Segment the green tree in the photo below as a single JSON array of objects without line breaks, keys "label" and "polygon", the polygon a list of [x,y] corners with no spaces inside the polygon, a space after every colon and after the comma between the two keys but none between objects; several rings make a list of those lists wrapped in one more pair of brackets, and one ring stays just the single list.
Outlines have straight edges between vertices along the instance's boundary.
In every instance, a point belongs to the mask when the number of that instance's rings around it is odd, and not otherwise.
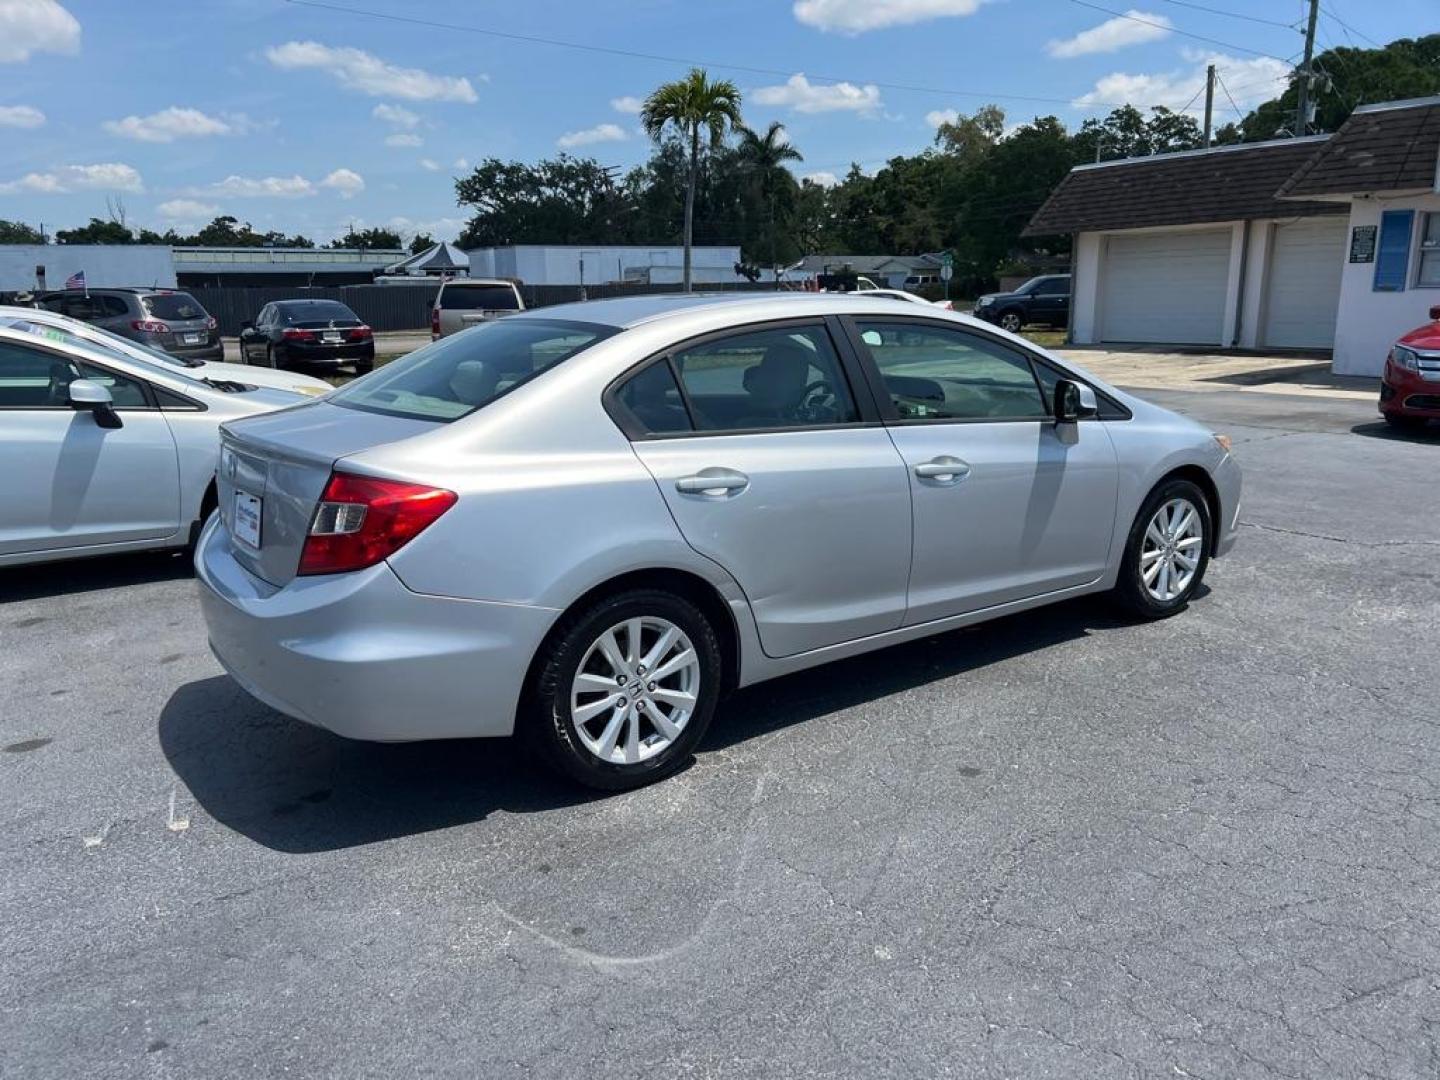
[{"label": "green tree", "polygon": [[25,223],[0,219],[0,244],[41,244],[46,242],[44,236],[40,231]]},{"label": "green tree", "polygon": [[137,238],[126,225],[119,221],[91,217],[87,225],[69,230],[58,230],[55,235],[58,244],[93,244],[126,245],[137,243]]},{"label": "green tree", "polygon": [[397,232],[379,227],[373,227],[357,231],[352,228],[345,235],[333,239],[327,247],[333,249],[404,249],[403,239]]},{"label": "green tree", "polygon": [[490,158],[479,163],[469,176],[456,180],[457,204],[476,211],[456,242],[463,248],[524,243],[578,244],[623,242],[629,228],[626,218],[629,207],[609,171],[591,159],[578,159],[562,153],[557,159],[543,160],[533,165]]},{"label": "green tree", "polygon": [[693,69],[686,78],[660,86],[647,97],[641,111],[642,126],[653,140],[660,142],[668,129],[675,128],[688,143],[688,159],[683,240],[683,289],[688,293],[692,286],[692,252],[695,198],[700,172],[700,152],[702,133],[707,134],[711,146],[722,143],[728,130],[742,125],[740,90],[729,80],[711,81],[704,70]]},{"label": "green tree", "polygon": [[410,254],[415,255],[427,250],[436,245],[434,240],[428,233],[417,233],[412,239],[408,247]]},{"label": "green tree", "polygon": [[772,268],[779,265],[778,245],[780,237],[780,223],[777,217],[777,209],[788,218],[798,193],[798,184],[785,163],[803,161],[803,156],[789,141],[783,125],[777,121],[771,122],[763,135],[746,126],[740,126],[737,156],[740,167],[747,172],[753,194],[765,208],[769,261]]}]

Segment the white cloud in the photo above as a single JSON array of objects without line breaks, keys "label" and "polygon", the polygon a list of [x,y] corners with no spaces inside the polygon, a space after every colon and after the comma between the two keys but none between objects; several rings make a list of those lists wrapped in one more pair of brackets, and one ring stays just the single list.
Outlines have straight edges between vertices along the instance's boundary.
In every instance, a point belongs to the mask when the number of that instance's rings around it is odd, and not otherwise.
[{"label": "white cloud", "polygon": [[34,52],[50,52],[72,54],[79,52],[81,29],[79,22],[62,6],[54,0],[0,0],[0,63],[25,61]]},{"label": "white cloud", "polygon": [[831,187],[835,186],[840,182],[839,178],[834,172],[822,170],[804,174],[801,179],[824,187]]},{"label": "white cloud", "polygon": [[418,163],[423,170],[430,171],[439,171],[441,168],[440,164],[434,160],[429,158],[421,158]]},{"label": "white cloud", "polygon": [[211,196],[239,198],[295,198],[316,195],[315,184],[301,176],[252,178],[233,174],[222,180],[203,188],[190,189],[188,194],[202,197]]},{"label": "white cloud", "polygon": [[984,0],[793,0],[793,14],[798,21],[825,31],[834,31],[851,35],[892,26],[912,24],[939,18],[973,15]]},{"label": "white cloud", "polygon": [[31,129],[43,126],[46,121],[45,114],[39,109],[25,105],[0,106],[0,127]]},{"label": "white cloud", "polygon": [[804,74],[797,73],[789,78],[784,85],[760,87],[751,92],[751,99],[757,104],[769,106],[787,106],[800,113],[817,113],[835,111],[851,111],[870,114],[881,107],[879,88],[871,83],[861,87],[848,82],[821,85],[811,84]]},{"label": "white cloud", "polygon": [[423,145],[423,139],[418,135],[408,132],[396,132],[385,137],[384,144],[391,147],[418,147]]},{"label": "white cloud", "polygon": [[386,222],[387,227],[404,235],[414,235],[423,234],[432,236],[438,241],[451,240],[459,234],[467,223],[466,219],[458,217],[443,217],[432,219],[413,219],[403,216],[394,216]]},{"label": "white cloud", "polygon": [[628,95],[611,99],[610,104],[615,111],[627,114],[639,114],[643,107],[643,99]]},{"label": "white cloud", "polygon": [[330,173],[318,183],[320,187],[330,189],[338,193],[342,199],[349,199],[365,189],[365,182],[362,176],[356,172],[347,168],[338,168]]},{"label": "white cloud", "polygon": [[473,103],[478,99],[469,78],[430,73],[421,69],[400,67],[359,49],[348,47],[330,47],[314,41],[293,41],[267,48],[264,54],[272,65],[283,70],[317,69],[328,73],[347,89],[373,96],[387,96],[409,101],[453,101]]},{"label": "white cloud", "polygon": [[42,173],[32,172],[16,180],[0,184],[0,193],[62,193],[85,190],[101,190],[129,193],[143,193],[144,187],[139,172],[129,165],[118,163],[102,163],[87,165],[68,165]]},{"label": "white cloud", "polygon": [[219,211],[218,205],[187,198],[178,198],[159,203],[157,209],[166,220],[177,222],[202,222],[215,216]]},{"label": "white cloud", "polygon": [[1108,109],[1116,105],[1129,103],[1142,108],[1152,105],[1160,105],[1177,110],[1190,106],[1188,111],[1199,116],[1203,111],[1202,92],[1205,81],[1207,64],[1215,63],[1239,108],[1246,108],[1274,97],[1282,88],[1291,68],[1277,60],[1265,56],[1242,60],[1220,54],[1186,49],[1182,54],[1193,68],[1147,74],[1113,73],[1100,78],[1091,91],[1075,99],[1071,104],[1078,109]]},{"label": "white cloud", "polygon": [[105,121],[102,126],[106,131],[118,136],[144,142],[167,143],[180,139],[230,134],[234,130],[230,123],[195,109],[172,106],[147,116],[130,115],[118,120]]},{"label": "white cloud", "polygon": [[950,108],[928,111],[925,116],[926,123],[930,126],[938,129],[943,124],[954,124],[960,115],[958,109]]},{"label": "white cloud", "polygon": [[453,161],[453,168],[464,171],[468,171],[472,166],[466,157],[462,156]]},{"label": "white cloud", "polygon": [[1127,47],[1162,39],[1170,34],[1171,21],[1164,16],[1130,9],[1124,15],[1109,19],[1064,40],[1051,40],[1045,47],[1049,55],[1058,58],[1069,58],[1098,53],[1111,53]]},{"label": "white cloud", "polygon": [[376,119],[402,129],[411,130],[417,127],[421,120],[420,116],[412,111],[400,106],[382,103],[376,105],[372,111],[372,116]]},{"label": "white cloud", "polygon": [[566,149],[606,142],[624,141],[630,137],[627,131],[618,125],[609,122],[599,124],[591,128],[569,132],[562,135],[556,140],[557,146]]}]

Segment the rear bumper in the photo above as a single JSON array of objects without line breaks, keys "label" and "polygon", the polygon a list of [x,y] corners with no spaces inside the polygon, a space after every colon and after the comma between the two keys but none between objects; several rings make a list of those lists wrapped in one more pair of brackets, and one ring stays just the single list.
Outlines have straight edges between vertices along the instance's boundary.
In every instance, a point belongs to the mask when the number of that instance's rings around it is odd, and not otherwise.
[{"label": "rear bumper", "polygon": [[275,346],[276,355],[281,361],[313,365],[339,365],[362,361],[374,361],[375,347],[373,340],[365,342],[335,345],[287,343]]},{"label": "rear bumper", "polygon": [[201,604],[213,652],[230,675],[254,697],[281,712],[346,737],[385,742],[510,734],[528,665],[557,614],[550,609],[428,596],[408,590],[385,563],[360,572],[296,579],[280,590],[253,576],[234,559],[227,534],[216,514],[202,535],[195,557]]},{"label": "rear bumper", "polygon": [[214,343],[200,346],[154,346],[171,355],[181,359],[209,362],[224,362],[224,352],[223,343],[217,339]]}]

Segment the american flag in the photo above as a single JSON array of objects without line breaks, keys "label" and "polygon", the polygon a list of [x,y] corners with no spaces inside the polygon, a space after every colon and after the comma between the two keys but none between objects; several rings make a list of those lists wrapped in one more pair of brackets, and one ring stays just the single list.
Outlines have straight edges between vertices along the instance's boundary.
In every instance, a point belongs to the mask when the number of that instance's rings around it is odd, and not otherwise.
[{"label": "american flag", "polygon": [[64,284],[64,288],[69,289],[82,289],[86,287],[85,274],[83,270],[79,270],[67,278]]}]

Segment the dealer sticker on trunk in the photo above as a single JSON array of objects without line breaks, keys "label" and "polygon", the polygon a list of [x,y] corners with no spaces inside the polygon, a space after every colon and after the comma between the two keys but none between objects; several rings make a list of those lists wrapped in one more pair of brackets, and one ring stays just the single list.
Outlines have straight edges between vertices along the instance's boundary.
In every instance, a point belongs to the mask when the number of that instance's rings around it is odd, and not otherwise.
[{"label": "dealer sticker on trunk", "polygon": [[236,491],[235,496],[233,519],[233,533],[236,539],[254,549],[259,549],[261,545],[261,526],[262,500],[248,493]]}]

